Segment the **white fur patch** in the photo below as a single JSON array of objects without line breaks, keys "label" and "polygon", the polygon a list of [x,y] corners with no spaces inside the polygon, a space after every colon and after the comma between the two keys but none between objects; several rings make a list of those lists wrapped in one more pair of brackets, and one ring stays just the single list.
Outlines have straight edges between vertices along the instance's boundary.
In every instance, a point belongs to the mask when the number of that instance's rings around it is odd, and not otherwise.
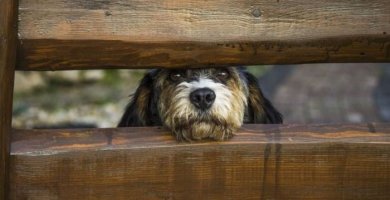
[{"label": "white fur patch", "polygon": [[192,107],[196,109],[191,103],[189,97],[190,93],[198,89],[204,88],[208,88],[214,91],[216,97],[214,102],[210,110],[213,113],[218,113],[218,115],[224,116],[228,115],[232,107],[231,102],[232,94],[228,87],[221,83],[214,82],[213,80],[206,78],[201,78],[197,81],[187,82],[183,82],[178,85],[177,93],[176,96],[182,100],[177,103],[184,105]]}]

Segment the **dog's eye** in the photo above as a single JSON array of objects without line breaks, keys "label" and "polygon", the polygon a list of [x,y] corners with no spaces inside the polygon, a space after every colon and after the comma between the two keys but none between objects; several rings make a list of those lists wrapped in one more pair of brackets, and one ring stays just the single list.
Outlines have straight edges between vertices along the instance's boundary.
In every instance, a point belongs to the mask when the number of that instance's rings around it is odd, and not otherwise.
[{"label": "dog's eye", "polygon": [[174,81],[178,81],[184,78],[184,74],[181,72],[172,72],[170,75],[170,79]]},{"label": "dog's eye", "polygon": [[220,70],[222,71],[218,71],[216,75],[218,78],[222,80],[226,80],[229,76],[229,74],[227,70]]}]

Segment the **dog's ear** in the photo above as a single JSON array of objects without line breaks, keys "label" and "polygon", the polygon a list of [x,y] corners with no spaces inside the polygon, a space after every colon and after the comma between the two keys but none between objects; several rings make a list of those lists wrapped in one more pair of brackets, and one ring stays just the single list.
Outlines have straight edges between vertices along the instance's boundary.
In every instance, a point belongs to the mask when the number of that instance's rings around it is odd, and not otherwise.
[{"label": "dog's ear", "polygon": [[127,106],[126,110],[121,119],[117,127],[140,126],[146,126],[159,125],[159,117],[157,111],[157,98],[153,86],[153,78],[157,72],[155,71],[149,71],[143,78],[140,83],[140,84],[135,93],[134,93],[130,102]]},{"label": "dog's ear", "polygon": [[257,78],[248,72],[244,71],[244,75],[247,81],[248,85],[249,94],[248,99],[248,110],[247,108],[248,115],[248,119],[249,123],[256,123],[275,124],[279,124],[283,123],[283,118],[281,114],[277,111],[269,100],[265,98],[258,84]]}]

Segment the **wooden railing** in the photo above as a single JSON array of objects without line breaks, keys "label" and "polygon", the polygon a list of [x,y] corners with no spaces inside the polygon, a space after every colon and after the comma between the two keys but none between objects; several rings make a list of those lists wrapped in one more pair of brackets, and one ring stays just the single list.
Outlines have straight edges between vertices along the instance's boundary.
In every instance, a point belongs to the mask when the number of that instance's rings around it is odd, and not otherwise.
[{"label": "wooden railing", "polygon": [[173,67],[201,67],[256,64],[275,64],[341,62],[390,62],[390,5],[387,0],[356,1],[342,0],[306,0],[276,1],[216,0],[212,1],[178,0],[153,1],[149,0],[123,0],[103,1],[97,0],[53,1],[23,0],[0,0],[0,7],[0,129],[0,199],[388,199],[390,195],[390,124],[322,125],[245,125],[232,140],[224,142],[176,143],[167,131],[157,127],[117,129],[57,130],[11,130],[14,70],[46,70]]},{"label": "wooden railing", "polygon": [[245,125],[231,141],[221,142],[177,143],[168,131],[157,127],[141,128],[69,130],[14,130],[12,137],[12,150],[10,172],[11,199],[127,199],[343,199],[387,199],[390,195],[389,185],[390,181],[390,124],[358,124],[356,125]]},{"label": "wooden railing", "polygon": [[199,67],[229,65],[310,63],[315,62],[389,62],[389,38],[390,4],[385,0],[358,1],[340,0],[318,0],[314,2],[310,0],[274,1],[217,0],[200,2],[196,0],[144,0],[86,1],[82,0],[68,1],[58,0],[44,1],[30,0],[20,1],[19,18],[19,41],[20,45],[17,68],[25,70],[45,70],[107,68],[174,67],[193,66]]}]

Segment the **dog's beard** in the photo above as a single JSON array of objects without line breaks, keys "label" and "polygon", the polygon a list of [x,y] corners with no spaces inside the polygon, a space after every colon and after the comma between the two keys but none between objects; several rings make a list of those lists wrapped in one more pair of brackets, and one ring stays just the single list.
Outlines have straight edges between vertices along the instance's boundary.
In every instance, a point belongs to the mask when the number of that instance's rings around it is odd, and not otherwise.
[{"label": "dog's beard", "polygon": [[[247,103],[244,93],[240,90],[233,90],[227,86],[221,83],[217,83],[210,79],[204,78],[200,78],[199,81],[185,82],[180,83],[176,87],[165,91],[172,91],[162,95],[162,99],[168,98],[169,102],[160,101],[160,115],[162,118],[164,125],[171,129],[176,136],[178,140],[186,140],[188,141],[209,138],[217,140],[223,140],[232,137],[234,131],[242,125],[243,121],[245,107]],[[214,91],[216,96],[215,100],[211,108],[207,110],[201,110],[195,107],[190,101],[189,96],[191,92],[197,89],[206,87]]]}]

